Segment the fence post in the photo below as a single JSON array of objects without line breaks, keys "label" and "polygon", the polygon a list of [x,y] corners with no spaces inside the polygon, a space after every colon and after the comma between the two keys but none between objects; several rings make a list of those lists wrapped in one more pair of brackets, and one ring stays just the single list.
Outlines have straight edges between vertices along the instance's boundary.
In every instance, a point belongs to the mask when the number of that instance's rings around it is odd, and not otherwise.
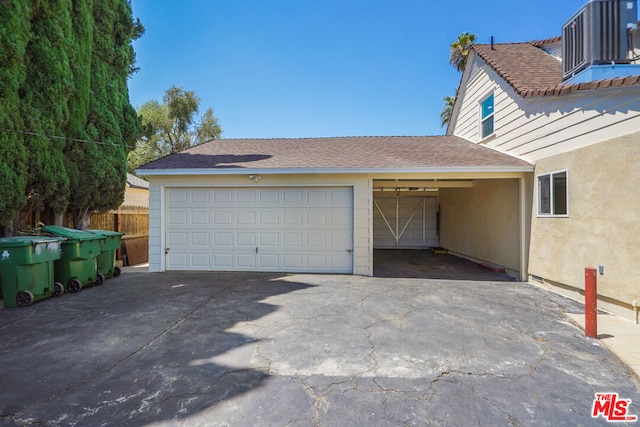
[{"label": "fence post", "polygon": [[587,337],[597,338],[597,283],[596,268],[585,268],[585,333]]}]

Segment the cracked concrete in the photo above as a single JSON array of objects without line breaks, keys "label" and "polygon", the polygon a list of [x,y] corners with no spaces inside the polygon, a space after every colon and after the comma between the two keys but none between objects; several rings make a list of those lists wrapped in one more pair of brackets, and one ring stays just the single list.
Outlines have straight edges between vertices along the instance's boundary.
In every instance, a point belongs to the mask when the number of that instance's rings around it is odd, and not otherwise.
[{"label": "cracked concrete", "polygon": [[105,425],[210,426],[282,425],[291,426],[341,425],[605,425],[603,418],[591,419],[590,412],[595,393],[613,391],[632,402],[629,412],[640,415],[640,385],[632,372],[596,340],[588,339],[566,315],[583,309],[576,303],[523,283],[510,282],[372,278],[347,276],[216,273],[128,273],[101,286],[37,303],[28,308],[0,310],[0,425]]}]

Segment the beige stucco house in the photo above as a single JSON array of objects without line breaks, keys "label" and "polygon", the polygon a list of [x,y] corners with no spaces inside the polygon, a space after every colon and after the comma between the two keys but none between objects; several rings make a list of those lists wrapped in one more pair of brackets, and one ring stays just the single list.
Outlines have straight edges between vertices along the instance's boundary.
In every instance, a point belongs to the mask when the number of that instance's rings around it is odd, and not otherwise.
[{"label": "beige stucco house", "polygon": [[474,46],[468,59],[447,133],[525,160],[535,165],[533,180],[527,182],[527,193],[531,201],[527,270],[530,280],[559,291],[577,294],[584,290],[584,268],[598,268],[598,291],[603,306],[629,317],[638,317],[633,308],[640,303],[640,286],[636,279],[640,274],[638,237],[640,233],[640,85],[640,68],[637,52],[639,44],[635,2],[594,0],[588,3],[569,19],[562,30],[563,36],[541,41]]},{"label": "beige stucco house", "polygon": [[[640,72],[635,64],[637,36],[628,3],[617,0],[592,0],[563,27],[563,37],[527,43],[477,45],[471,50],[446,136],[215,140],[142,166],[137,172],[150,177],[149,270],[221,270],[373,274],[373,250],[377,248],[421,248],[439,246],[470,259],[502,266],[516,277],[567,292],[581,292],[585,267],[600,267],[599,290],[603,302],[628,316],[640,295],[637,238],[640,233],[638,185],[640,181]],[[595,33],[618,36],[618,51],[579,56],[568,41],[583,38],[584,46],[592,46]],[[590,5],[597,3],[619,18],[615,26],[594,14]],[[587,21],[602,23],[603,31],[571,23]],[[572,53],[569,61],[562,52]]]}]

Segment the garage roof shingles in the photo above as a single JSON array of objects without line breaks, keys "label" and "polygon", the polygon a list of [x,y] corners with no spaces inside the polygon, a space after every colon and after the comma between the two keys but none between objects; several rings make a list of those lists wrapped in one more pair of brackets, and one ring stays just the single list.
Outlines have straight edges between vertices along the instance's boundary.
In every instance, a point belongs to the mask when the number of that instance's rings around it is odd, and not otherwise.
[{"label": "garage roof shingles", "polygon": [[214,140],[165,157],[141,167],[140,172],[167,169],[231,169],[235,168],[252,169],[357,169],[371,170],[429,168],[526,168],[532,166],[527,162],[455,136],[423,136],[381,137],[348,137],[281,139],[226,139]]}]

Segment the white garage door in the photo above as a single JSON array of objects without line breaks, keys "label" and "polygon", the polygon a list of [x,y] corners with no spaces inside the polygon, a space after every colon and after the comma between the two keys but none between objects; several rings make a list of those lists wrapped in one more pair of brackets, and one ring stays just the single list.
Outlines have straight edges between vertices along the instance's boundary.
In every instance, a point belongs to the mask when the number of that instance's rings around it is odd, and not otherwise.
[{"label": "white garage door", "polygon": [[374,248],[387,248],[410,249],[433,247],[437,246],[437,197],[390,197],[374,196],[374,213],[373,222]]},{"label": "white garage door", "polygon": [[352,187],[297,188],[166,188],[166,270],[262,271],[351,273],[353,268],[353,204]]}]

